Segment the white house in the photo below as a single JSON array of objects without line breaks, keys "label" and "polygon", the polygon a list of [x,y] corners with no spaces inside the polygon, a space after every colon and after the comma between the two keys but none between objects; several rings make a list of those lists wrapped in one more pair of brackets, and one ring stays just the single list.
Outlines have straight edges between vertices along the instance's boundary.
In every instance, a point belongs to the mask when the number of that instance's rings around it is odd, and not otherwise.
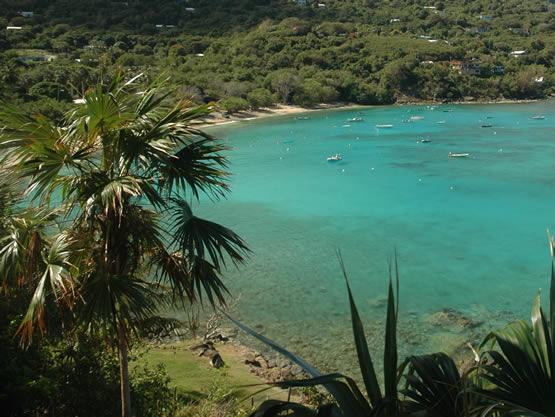
[{"label": "white house", "polygon": [[7,25],[6,30],[20,30],[23,28],[19,26],[8,26]]}]

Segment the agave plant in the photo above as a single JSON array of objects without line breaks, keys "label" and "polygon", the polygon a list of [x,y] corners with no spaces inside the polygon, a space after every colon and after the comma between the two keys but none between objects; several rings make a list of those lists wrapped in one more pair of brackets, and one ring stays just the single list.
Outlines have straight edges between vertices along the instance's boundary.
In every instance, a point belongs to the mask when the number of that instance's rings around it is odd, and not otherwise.
[{"label": "agave plant", "polygon": [[[346,271],[340,254],[338,253],[340,263],[345,280],[349,299],[355,346],[362,375],[368,398],[364,396],[354,380],[344,375],[337,373],[323,375],[305,361],[274,342],[235,320],[226,314],[228,318],[238,326],[247,332],[286,357],[306,371],[312,378],[302,380],[277,382],[276,385],[285,388],[323,385],[335,400],[335,404],[329,405],[315,411],[297,403],[274,400],[264,402],[250,417],[268,417],[277,416],[284,412],[289,412],[288,416],[333,416],[356,417],[382,416],[395,417],[404,415],[403,404],[398,395],[397,387],[403,371],[402,367],[398,368],[397,364],[398,360],[396,334],[398,311],[398,306],[395,299],[391,267],[388,294],[384,356],[384,391],[380,386],[368,346],[363,326],[349,285]],[[395,276],[397,297],[398,299],[399,280],[397,262],[395,258]]]},{"label": "agave plant", "polygon": [[[493,404],[486,409],[485,413],[501,413],[505,415],[515,416],[519,415],[548,417],[555,416],[555,271],[553,262],[555,243],[553,237],[549,234],[552,262],[549,301],[549,315],[547,316],[540,304],[540,290],[536,296],[533,304],[530,324],[523,320],[518,320],[510,324],[505,329],[490,332],[481,344],[481,348],[489,344],[489,350],[484,353],[492,359],[493,363],[481,366],[482,375],[493,386],[487,390],[481,390],[481,394],[491,400]],[[500,351],[492,349],[497,343]]]}]

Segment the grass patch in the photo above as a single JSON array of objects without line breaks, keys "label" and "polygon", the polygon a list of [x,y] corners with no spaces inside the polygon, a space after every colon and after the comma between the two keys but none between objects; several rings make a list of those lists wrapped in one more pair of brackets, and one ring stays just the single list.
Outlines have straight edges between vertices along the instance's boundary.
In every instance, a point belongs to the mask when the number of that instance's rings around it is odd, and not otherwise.
[{"label": "grass patch", "polygon": [[[246,399],[250,404],[250,397],[261,389],[269,387],[258,377],[250,372],[248,366],[243,363],[243,359],[233,346],[222,344],[215,345],[226,366],[220,369],[212,368],[207,357],[198,357],[187,348],[193,343],[192,339],[176,343],[154,346],[138,361],[139,365],[146,362],[150,367],[162,362],[171,380],[171,386],[176,388],[181,393],[185,395],[193,401],[204,399],[213,388],[215,384],[226,389],[230,394],[241,400]],[[287,393],[276,394],[282,390],[273,387],[269,390],[255,396],[255,403],[271,394],[274,399],[287,399]]]}]

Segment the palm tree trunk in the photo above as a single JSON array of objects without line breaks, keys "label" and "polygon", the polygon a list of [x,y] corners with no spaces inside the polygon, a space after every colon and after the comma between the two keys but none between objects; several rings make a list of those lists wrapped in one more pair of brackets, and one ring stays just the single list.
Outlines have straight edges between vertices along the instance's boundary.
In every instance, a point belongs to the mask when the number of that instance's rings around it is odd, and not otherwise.
[{"label": "palm tree trunk", "polygon": [[119,332],[118,342],[120,373],[120,384],[122,413],[122,417],[131,417],[131,404],[130,387],[128,365],[128,348],[126,334],[120,327]]}]

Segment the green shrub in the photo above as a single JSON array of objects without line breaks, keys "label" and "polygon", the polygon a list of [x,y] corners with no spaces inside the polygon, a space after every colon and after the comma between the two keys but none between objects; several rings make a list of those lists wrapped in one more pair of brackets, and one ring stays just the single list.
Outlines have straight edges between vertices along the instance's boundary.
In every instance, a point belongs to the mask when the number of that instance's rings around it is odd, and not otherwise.
[{"label": "green shrub", "polygon": [[230,113],[234,113],[240,111],[249,109],[249,104],[246,99],[235,97],[231,97],[224,99],[220,102],[220,106],[225,110]]}]

